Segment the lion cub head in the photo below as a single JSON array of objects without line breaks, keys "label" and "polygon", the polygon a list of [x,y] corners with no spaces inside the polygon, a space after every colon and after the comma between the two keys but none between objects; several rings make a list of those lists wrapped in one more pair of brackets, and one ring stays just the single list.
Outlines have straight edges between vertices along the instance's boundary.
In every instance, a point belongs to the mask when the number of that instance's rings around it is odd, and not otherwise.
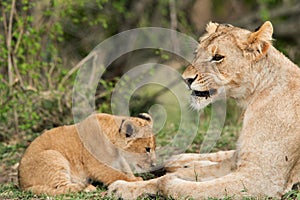
[{"label": "lion cub head", "polygon": [[118,131],[121,136],[116,144],[124,150],[124,156],[127,160],[131,161],[131,165],[136,171],[147,170],[156,165],[156,160],[155,149],[156,145],[155,141],[155,137],[152,130],[153,121],[150,115],[146,113],[141,113],[136,117],[122,118]]},{"label": "lion cub head", "polygon": [[[106,146],[108,152],[115,151],[112,149],[117,149],[118,151],[117,159],[124,158],[126,161],[135,172],[141,172],[151,170],[156,164],[156,156],[155,151],[156,145],[155,140],[155,136],[152,129],[153,121],[150,115],[146,113],[141,113],[136,117],[120,116],[105,114],[96,114],[97,120],[101,128],[101,132],[105,134],[108,138],[110,144],[107,143],[100,146]],[[112,160],[106,159],[108,164],[124,171],[123,166],[119,166],[119,160]],[[89,141],[91,145],[91,140],[97,141],[97,136],[93,135]],[[96,156],[101,159],[106,155],[102,155]],[[92,126],[91,122],[86,124],[90,127]],[[92,154],[97,155],[97,151]],[[105,151],[103,147],[101,152]],[[93,146],[100,145],[98,143]]]},{"label": "lion cub head", "polygon": [[200,38],[199,44],[195,52],[195,57],[190,66],[189,65],[182,75],[192,92],[191,96],[192,106],[198,109],[205,107],[225,94],[230,97],[243,101],[260,85],[260,76],[264,70],[262,64],[267,56],[269,50],[271,46],[273,28],[271,23],[267,21],[257,30],[253,32],[226,24],[209,23],[206,29],[207,33]]}]

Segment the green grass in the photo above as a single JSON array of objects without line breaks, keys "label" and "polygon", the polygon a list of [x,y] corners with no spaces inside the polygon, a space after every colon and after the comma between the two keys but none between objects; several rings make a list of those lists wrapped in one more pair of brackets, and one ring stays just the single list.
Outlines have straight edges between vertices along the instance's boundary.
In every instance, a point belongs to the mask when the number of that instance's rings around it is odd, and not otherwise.
[{"label": "green grass", "polygon": [[9,184],[5,184],[0,187],[0,195],[1,199],[16,199],[29,200],[34,199],[61,200],[70,199],[74,200],[91,199],[96,199],[94,200],[101,199],[108,199],[106,200],[113,199],[113,198],[108,197],[101,194],[105,191],[105,188],[97,188],[97,191],[91,192],[83,192],[60,195],[54,197],[50,197],[45,195],[37,195],[30,193],[32,192],[25,191],[21,191],[15,184],[11,183]]}]

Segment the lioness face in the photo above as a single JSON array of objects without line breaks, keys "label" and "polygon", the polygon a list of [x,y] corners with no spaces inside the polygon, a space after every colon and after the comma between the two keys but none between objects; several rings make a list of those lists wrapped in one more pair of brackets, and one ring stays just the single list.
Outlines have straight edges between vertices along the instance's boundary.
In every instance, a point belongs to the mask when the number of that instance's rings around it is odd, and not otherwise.
[{"label": "lioness face", "polygon": [[207,32],[204,36],[200,38],[200,43],[195,52],[195,57],[191,64],[187,67],[182,76],[188,86],[192,91],[191,98],[191,103],[194,108],[199,109],[206,107],[209,104],[226,95],[237,99],[241,98],[251,91],[254,86],[248,84],[255,82],[255,75],[253,67],[257,61],[264,57],[270,44],[272,31],[272,26],[266,22],[260,29],[255,32],[251,32],[247,30],[231,26],[214,23],[209,23],[207,27]]}]

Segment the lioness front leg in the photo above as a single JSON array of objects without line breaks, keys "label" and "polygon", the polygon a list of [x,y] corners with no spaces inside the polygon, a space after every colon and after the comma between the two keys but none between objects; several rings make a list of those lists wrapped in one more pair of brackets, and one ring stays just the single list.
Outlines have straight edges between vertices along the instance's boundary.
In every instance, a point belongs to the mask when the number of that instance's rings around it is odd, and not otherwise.
[{"label": "lioness front leg", "polygon": [[214,153],[204,154],[182,154],[171,157],[165,164],[165,168],[168,173],[176,173],[177,176],[185,180],[196,181],[205,181],[224,176],[228,174],[233,171],[236,167],[236,161],[235,150],[229,151],[222,151]]},{"label": "lioness front leg", "polygon": [[186,166],[192,166],[194,162],[196,165],[207,166],[222,162],[224,160],[230,159],[235,160],[235,150],[231,150],[229,151],[221,151],[213,153],[202,154],[192,153],[185,153],[173,156],[165,162],[164,166],[167,172],[174,172],[181,168],[185,167]]},{"label": "lioness front leg", "polygon": [[121,197],[126,200],[136,199],[141,196],[145,194],[161,194],[165,196],[171,196],[175,198],[180,198],[191,197],[197,199],[202,199],[210,197],[218,197],[218,195],[221,197],[227,196],[227,191],[229,195],[230,194],[234,194],[243,195],[238,193],[246,190],[245,186],[246,180],[243,176],[235,176],[232,174],[227,175],[221,178],[218,178],[210,181],[202,182],[195,182],[184,180],[177,176],[184,176],[184,174],[171,173],[158,178],[146,181],[131,182],[121,181],[117,181],[113,183],[108,187],[110,195],[114,195],[114,197]]},{"label": "lioness front leg", "polygon": [[[231,172],[235,162],[234,155],[233,157],[235,151],[221,151],[221,152],[206,154],[182,154],[174,156],[167,161],[165,165],[166,170],[170,173],[182,178],[186,180],[199,181],[206,181],[215,178],[223,176]],[[117,197],[121,197],[125,199],[135,199],[140,196],[144,194],[156,194],[159,192],[157,184],[159,180],[164,178],[164,176],[152,180],[135,182],[117,181],[113,183],[109,186],[109,194],[114,193]]]},{"label": "lioness front leg", "polygon": [[[217,198],[232,197],[235,199],[242,199],[243,197],[250,196],[262,197],[261,194],[263,194],[262,188],[257,187],[257,181],[260,177],[252,177],[248,174],[239,172],[234,172],[223,177],[204,182],[196,182],[188,181],[178,178],[175,174],[170,174],[165,176],[158,181],[158,188],[161,194],[165,196],[171,196],[175,198],[187,198],[187,197],[195,199],[205,199],[211,197]],[[274,197],[279,197],[279,194],[273,194]]]},{"label": "lioness front leg", "polygon": [[231,159],[227,159],[220,162],[211,162],[206,165],[206,163],[203,164],[204,161],[197,161],[191,162],[186,164],[180,168],[178,168],[171,174],[175,174],[180,178],[181,178],[185,180],[201,182],[210,180],[224,176],[232,172],[236,169],[236,162]]}]

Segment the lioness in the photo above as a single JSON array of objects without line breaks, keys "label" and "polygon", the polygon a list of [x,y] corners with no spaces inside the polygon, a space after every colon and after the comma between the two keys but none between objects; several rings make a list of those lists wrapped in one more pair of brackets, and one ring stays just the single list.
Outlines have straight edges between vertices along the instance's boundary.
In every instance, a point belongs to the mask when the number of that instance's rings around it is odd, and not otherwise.
[{"label": "lioness", "polygon": [[[91,185],[90,180],[102,182],[107,185],[117,180],[136,181],[142,179],[133,175],[128,163],[134,164],[134,167],[139,168],[147,169],[155,164],[155,138],[152,131],[152,118],[147,114],[143,113],[136,117],[125,117],[106,114],[93,114],[78,124],[67,126],[58,127],[45,132],[31,143],[20,162],[19,171],[19,184],[22,190],[29,190],[37,194],[46,193],[44,194],[54,195],[84,190],[89,191],[97,189]],[[124,159],[129,157],[129,160]]]},{"label": "lioness", "polygon": [[159,192],[164,195],[179,198],[191,197],[195,199],[202,199],[210,197],[221,198],[229,196],[240,199],[246,196],[262,197],[267,196],[279,198],[295,184],[300,182],[300,69],[281,53],[272,46],[273,26],[268,20],[259,28],[253,32],[227,24],[209,23],[206,28],[207,32],[200,40],[194,59],[184,72],[182,76],[191,91],[191,103],[194,108],[201,109],[218,99],[224,91],[228,97],[235,99],[244,110],[243,126],[237,142],[237,151],[228,151],[209,154],[184,154],[175,156],[166,163],[168,171],[174,172],[162,177],[144,182],[135,182],[117,181],[109,186],[109,190],[126,199],[133,199],[144,193],[154,193]]}]

